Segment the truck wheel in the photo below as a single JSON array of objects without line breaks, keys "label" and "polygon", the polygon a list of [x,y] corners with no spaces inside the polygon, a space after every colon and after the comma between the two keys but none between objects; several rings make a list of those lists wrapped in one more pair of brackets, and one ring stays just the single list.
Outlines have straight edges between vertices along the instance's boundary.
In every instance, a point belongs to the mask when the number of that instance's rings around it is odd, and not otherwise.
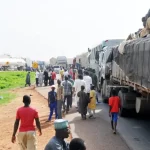
[{"label": "truck wheel", "polygon": [[118,95],[120,98],[121,102],[120,115],[122,117],[126,117],[127,113],[126,114],[126,109],[123,107],[124,105],[125,100],[123,94],[124,93],[120,90],[118,94]]},{"label": "truck wheel", "polygon": [[136,113],[142,115],[150,115],[150,98],[149,97],[147,98],[141,97],[137,97],[136,100]]}]

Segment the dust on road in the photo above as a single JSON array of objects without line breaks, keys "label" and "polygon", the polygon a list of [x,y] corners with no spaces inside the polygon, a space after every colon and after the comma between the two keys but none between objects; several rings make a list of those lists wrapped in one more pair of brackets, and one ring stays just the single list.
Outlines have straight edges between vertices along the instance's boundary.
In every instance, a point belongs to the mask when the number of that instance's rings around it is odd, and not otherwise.
[{"label": "dust on road", "polygon": [[43,150],[45,146],[49,140],[55,133],[53,125],[53,121],[50,123],[46,123],[45,121],[47,120],[49,112],[49,109],[47,104],[47,100],[44,98],[33,89],[35,88],[24,88],[20,89],[17,89],[12,92],[14,92],[18,94],[17,98],[8,104],[1,106],[0,107],[0,150],[17,150],[18,148],[17,140],[15,144],[11,143],[11,138],[13,130],[13,125],[15,120],[16,110],[19,107],[23,105],[22,100],[23,95],[27,94],[28,95],[32,94],[31,101],[31,106],[37,109],[38,110],[41,124],[43,136],[38,136],[38,132],[37,131],[38,150]]}]

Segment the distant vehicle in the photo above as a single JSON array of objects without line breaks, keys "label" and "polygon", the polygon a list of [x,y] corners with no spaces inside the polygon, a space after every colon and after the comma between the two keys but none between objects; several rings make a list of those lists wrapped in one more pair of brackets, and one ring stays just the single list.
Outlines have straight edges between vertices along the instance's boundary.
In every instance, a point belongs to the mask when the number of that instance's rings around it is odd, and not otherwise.
[{"label": "distant vehicle", "polygon": [[17,69],[21,70],[24,70],[26,62],[22,59],[20,58],[10,58],[6,57],[8,58],[0,58],[0,66],[5,70],[19,70]]},{"label": "distant vehicle", "polygon": [[65,68],[66,69],[68,65],[67,63],[67,59],[66,56],[58,56],[56,62],[57,65]]},{"label": "distant vehicle", "polygon": [[53,65],[54,73],[55,71],[58,75],[60,71],[60,66],[56,65],[54,67]]}]

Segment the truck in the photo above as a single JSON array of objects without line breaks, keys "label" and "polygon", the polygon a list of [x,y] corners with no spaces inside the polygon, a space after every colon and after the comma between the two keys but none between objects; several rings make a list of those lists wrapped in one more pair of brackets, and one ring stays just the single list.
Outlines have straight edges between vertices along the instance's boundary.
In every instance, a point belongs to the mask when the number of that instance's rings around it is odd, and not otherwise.
[{"label": "truck", "polygon": [[25,62],[22,58],[18,58],[8,57],[6,58],[0,58],[0,62],[1,70],[23,70],[25,67]]},{"label": "truck", "polygon": [[108,97],[107,96],[103,94],[103,92],[106,88],[105,87],[105,81],[106,81],[105,79],[109,78],[110,74],[111,63],[107,61],[110,59],[110,55],[112,51],[111,52],[112,48],[113,47],[118,45],[124,40],[122,39],[108,39],[101,42],[101,50],[100,48],[97,55],[98,55],[99,62],[98,60],[99,66],[98,74],[99,84],[99,89],[104,89],[102,90],[101,91],[101,95],[104,101],[107,101]]},{"label": "truck", "polygon": [[88,49],[89,54],[88,52],[88,54],[89,68],[94,69],[98,80],[97,85],[97,89],[101,89],[101,84],[103,79],[105,79],[104,71],[107,69],[103,69],[108,67],[104,66],[105,63],[104,63],[106,58],[104,58],[108,56],[104,56],[104,51],[105,51],[111,47],[115,45],[121,44],[120,43],[124,40],[122,39],[108,39],[110,40],[105,40],[103,41],[98,45],[91,49]]},{"label": "truck", "polygon": [[106,100],[106,98],[110,97],[112,89],[116,89],[120,98],[121,102],[121,106],[120,113],[121,116],[127,116],[127,115],[130,110],[134,110],[137,114],[141,114],[148,115],[150,114],[150,67],[150,37],[146,37],[144,38],[139,38],[129,41],[127,41],[122,50],[122,52],[120,52],[120,46],[117,46],[110,48],[109,55],[108,52],[104,50],[104,54],[108,54],[107,60],[105,60],[105,65],[109,65],[110,67],[109,72],[106,77],[106,73],[101,85],[102,87],[101,90],[103,100]]},{"label": "truck", "polygon": [[68,65],[67,64],[67,60],[66,56],[58,56],[56,62],[57,65],[62,67],[66,69],[67,69]]}]

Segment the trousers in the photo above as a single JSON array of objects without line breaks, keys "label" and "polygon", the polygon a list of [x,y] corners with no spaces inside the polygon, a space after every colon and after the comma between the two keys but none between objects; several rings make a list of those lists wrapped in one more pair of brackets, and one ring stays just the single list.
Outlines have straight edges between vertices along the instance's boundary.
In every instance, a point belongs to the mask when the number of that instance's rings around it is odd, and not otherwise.
[{"label": "trousers", "polygon": [[18,142],[19,144],[20,150],[37,150],[36,136],[36,132],[34,131],[28,131],[26,132],[19,132],[17,138],[18,138]]},{"label": "trousers", "polygon": [[58,119],[62,119],[62,107],[63,101],[61,100],[57,100],[57,111]]},{"label": "trousers", "polygon": [[50,103],[49,108],[50,106],[50,112],[48,120],[50,121],[52,118],[54,110],[55,112],[55,118],[57,118],[58,117],[57,112],[57,102],[52,102],[54,103]]},{"label": "trousers", "polygon": [[66,98],[67,100],[67,110],[66,111],[69,111],[69,109],[71,101],[71,95],[65,95],[64,98],[64,103],[63,106],[65,111],[65,104]]}]

